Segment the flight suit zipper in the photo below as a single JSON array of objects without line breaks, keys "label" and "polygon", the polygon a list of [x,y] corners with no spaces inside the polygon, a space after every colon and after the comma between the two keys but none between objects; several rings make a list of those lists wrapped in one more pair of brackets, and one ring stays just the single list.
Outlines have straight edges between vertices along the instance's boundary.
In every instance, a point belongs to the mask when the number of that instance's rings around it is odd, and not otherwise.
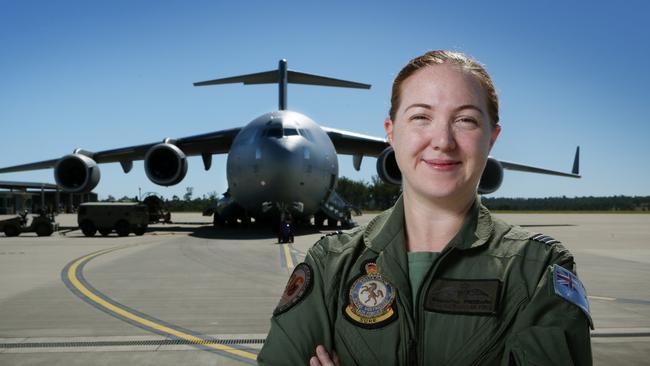
[{"label": "flight suit zipper", "polygon": [[[491,342],[483,349],[485,349],[477,358],[472,364],[474,366],[480,366],[483,362],[490,354],[495,348],[499,341],[502,341],[502,334],[509,328],[520,308],[527,300],[524,296],[514,308],[503,322],[503,324],[494,337],[493,335]],[[511,355],[510,362],[513,360]]]},{"label": "flight suit zipper", "polygon": [[407,365],[412,366],[416,366],[418,362],[417,351],[417,341],[413,339],[410,339],[408,343],[408,361]]},{"label": "flight suit zipper", "polygon": [[401,337],[407,341],[403,343],[402,350],[402,359],[400,364],[405,365],[413,365],[413,359],[417,363],[417,358],[413,356],[414,342],[413,337],[416,335],[412,315],[407,313],[411,311],[411,305],[406,297],[401,298],[398,294],[398,300],[400,303],[400,308],[404,309],[401,315],[403,319],[400,321],[401,331]]},{"label": "flight suit zipper", "polygon": [[425,276],[416,294],[415,301],[415,332],[416,338],[413,342],[414,363],[408,365],[423,365],[423,359],[424,355],[423,353],[424,347],[417,347],[417,343],[422,343],[424,338],[424,327],[419,323],[424,317],[423,301],[420,298],[422,293],[427,291],[424,289],[427,288],[435,276],[437,270],[441,263],[452,249],[454,247],[446,246],[434,262]]}]

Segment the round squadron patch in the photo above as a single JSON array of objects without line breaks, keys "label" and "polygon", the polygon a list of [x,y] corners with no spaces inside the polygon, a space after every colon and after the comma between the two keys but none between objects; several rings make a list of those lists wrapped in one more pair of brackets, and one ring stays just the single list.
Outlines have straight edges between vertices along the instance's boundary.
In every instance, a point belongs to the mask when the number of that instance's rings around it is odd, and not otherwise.
[{"label": "round squadron patch", "polygon": [[397,318],[397,314],[393,308],[393,304],[396,296],[395,289],[377,270],[376,263],[370,262],[364,265],[365,274],[353,281],[349,291],[349,303],[344,309],[344,314],[346,318],[354,324],[366,328],[376,328],[384,326]]},{"label": "round squadron patch", "polygon": [[290,277],[280,300],[273,313],[274,316],[284,313],[298,303],[308,295],[312,285],[312,271],[310,266],[306,263],[300,263],[294,270]]}]

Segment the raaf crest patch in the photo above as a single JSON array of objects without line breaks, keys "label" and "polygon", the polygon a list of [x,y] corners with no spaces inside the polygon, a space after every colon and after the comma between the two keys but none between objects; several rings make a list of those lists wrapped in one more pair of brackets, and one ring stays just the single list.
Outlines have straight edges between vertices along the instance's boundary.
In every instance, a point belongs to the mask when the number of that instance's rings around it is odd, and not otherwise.
[{"label": "raaf crest patch", "polygon": [[313,282],[313,273],[311,268],[308,264],[303,262],[296,266],[290,277],[279,302],[273,313],[274,316],[284,313],[298,303],[308,295],[311,289]]},{"label": "raaf crest patch", "polygon": [[554,293],[565,300],[579,307],[585,314],[589,322],[590,327],[593,329],[593,322],[590,313],[590,308],[585,288],[577,276],[565,268],[556,264],[554,264],[550,269],[552,280]]},{"label": "raaf crest patch", "polygon": [[372,262],[367,262],[363,267],[365,273],[354,280],[350,286],[349,293],[349,303],[344,307],[343,312],[346,318],[355,325],[367,328],[379,328],[391,322],[397,318],[396,310],[393,306],[396,296],[396,292],[395,287],[380,274],[377,269],[376,263]]}]

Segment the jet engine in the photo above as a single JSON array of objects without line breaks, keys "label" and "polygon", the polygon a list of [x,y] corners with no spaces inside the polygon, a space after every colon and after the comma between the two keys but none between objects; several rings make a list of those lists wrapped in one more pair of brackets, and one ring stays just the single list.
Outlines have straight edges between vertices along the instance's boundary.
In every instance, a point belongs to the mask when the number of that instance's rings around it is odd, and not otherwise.
[{"label": "jet engine", "polygon": [[381,153],[377,159],[377,171],[379,176],[381,180],[387,183],[395,185],[400,185],[402,181],[402,176],[398,166],[395,158],[395,154],[392,147],[389,146]]},{"label": "jet engine", "polygon": [[502,183],[503,179],[503,167],[499,161],[491,157],[489,157],[479,183],[478,190],[478,194],[487,194],[492,193],[499,189]]},{"label": "jet engine", "polygon": [[158,144],[150,148],[147,152],[144,159],[145,171],[148,178],[154,183],[163,186],[169,186],[174,185],[183,180],[187,172],[187,161],[186,156],[182,150],[175,145],[166,141],[166,142]]},{"label": "jet engine", "polygon": [[89,192],[96,187],[100,179],[100,170],[96,162],[88,156],[75,152],[75,153],[67,155],[60,159],[56,164],[54,168],[54,176],[56,184],[61,187],[64,192],[73,193],[80,193]]}]

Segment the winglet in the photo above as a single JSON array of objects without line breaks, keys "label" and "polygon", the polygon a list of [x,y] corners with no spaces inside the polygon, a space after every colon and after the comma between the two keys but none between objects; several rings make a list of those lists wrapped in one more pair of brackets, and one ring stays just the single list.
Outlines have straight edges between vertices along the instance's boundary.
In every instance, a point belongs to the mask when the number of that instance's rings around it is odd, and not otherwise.
[{"label": "winglet", "polygon": [[579,162],[580,148],[578,145],[575,154],[573,166],[572,170],[572,174],[579,175]]}]

